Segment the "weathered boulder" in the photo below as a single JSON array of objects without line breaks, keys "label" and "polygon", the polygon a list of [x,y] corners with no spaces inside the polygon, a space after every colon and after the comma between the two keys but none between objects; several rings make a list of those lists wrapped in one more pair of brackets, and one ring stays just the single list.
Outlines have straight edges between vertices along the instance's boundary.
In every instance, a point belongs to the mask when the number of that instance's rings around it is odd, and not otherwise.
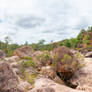
[{"label": "weathered boulder", "polygon": [[33,55],[35,57],[39,56],[40,55],[44,53],[41,51],[35,51]]},{"label": "weathered boulder", "polygon": [[92,57],[92,51],[87,53],[86,53],[85,57]]},{"label": "weathered boulder", "polygon": [[53,62],[55,62],[55,69],[58,75],[62,77],[63,77],[64,80],[70,79],[74,72],[77,71],[78,67],[78,62],[75,58],[73,54],[69,49],[70,48],[68,48],[64,46],[60,46],[62,47],[55,48],[52,53],[53,53]]},{"label": "weathered boulder", "polygon": [[4,58],[5,57],[5,53],[1,50],[0,51],[0,58]]},{"label": "weathered boulder", "polygon": [[72,84],[78,84],[78,85],[77,89],[80,90],[86,90],[84,91],[92,92],[92,58],[85,58],[85,66],[75,73],[75,75],[70,79],[72,80],[70,80]]},{"label": "weathered boulder", "polygon": [[27,46],[22,46],[24,47],[19,48],[14,51],[14,55],[17,56],[19,56],[21,58],[28,57],[32,57],[33,55],[33,49],[31,47]]},{"label": "weathered boulder", "polygon": [[21,82],[20,83],[18,86],[19,89],[22,89],[26,91],[26,88],[28,90],[32,89],[32,88],[31,84],[25,81],[24,83],[23,81]]},{"label": "weathered boulder", "polygon": [[47,67],[42,67],[41,72],[42,75],[46,78],[48,78],[56,82],[57,83],[64,85],[63,79],[62,81],[59,76],[57,76],[56,72],[50,67],[52,66],[45,66]]},{"label": "weathered boulder", "polygon": [[13,68],[17,68],[18,67],[18,63],[17,62],[14,62],[10,63],[10,66]]},{"label": "weathered boulder", "polygon": [[10,63],[19,61],[21,59],[17,56],[11,56],[13,57],[9,57],[5,58],[6,61]]},{"label": "weathered boulder", "polygon": [[58,84],[53,81],[46,78],[39,78],[41,79],[37,79],[34,85],[34,88],[28,92],[83,92],[85,91],[81,91],[73,89],[63,85]]},{"label": "weathered boulder", "polygon": [[40,88],[35,89],[31,91],[28,92],[55,92],[55,90],[53,88],[49,87],[42,87]]},{"label": "weathered boulder", "polygon": [[18,82],[18,78],[15,73],[14,73],[12,69],[9,65],[9,64],[3,61],[4,62],[0,61],[0,92],[24,92],[22,91],[17,88]]}]

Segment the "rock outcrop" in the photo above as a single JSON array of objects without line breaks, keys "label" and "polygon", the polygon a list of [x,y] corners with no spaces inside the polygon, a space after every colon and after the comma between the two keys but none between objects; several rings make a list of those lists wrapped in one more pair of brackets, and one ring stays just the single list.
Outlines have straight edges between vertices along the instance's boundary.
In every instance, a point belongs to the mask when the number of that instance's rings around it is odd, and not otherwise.
[{"label": "rock outcrop", "polygon": [[52,60],[56,63],[55,66],[56,72],[57,72],[59,76],[64,77],[62,78],[66,80],[70,78],[71,78],[71,77],[76,70],[77,72],[78,66],[78,62],[75,58],[73,54],[67,47],[63,46],[56,48],[53,50],[53,55],[54,59]]},{"label": "rock outcrop", "polygon": [[17,88],[18,82],[18,78],[15,73],[14,73],[12,69],[9,65],[9,64],[3,61],[4,62],[0,61],[0,92],[24,92],[22,91],[21,90]]},{"label": "rock outcrop", "polygon": [[77,89],[82,90],[89,91],[87,92],[92,92],[92,59],[90,58],[85,58],[85,66],[74,74],[76,75],[72,77],[74,78],[71,79],[71,83],[76,84],[77,83],[78,85]]},{"label": "rock outcrop", "polygon": [[27,46],[22,46],[24,47],[19,48],[14,51],[14,55],[20,57],[21,58],[28,57],[32,57],[33,55],[33,49],[31,47]]},{"label": "rock outcrop", "polygon": [[25,81],[24,83],[23,81],[19,83],[21,84],[18,85],[18,88],[26,91],[27,89],[27,91],[31,89],[32,89],[32,88],[31,84]]},{"label": "rock outcrop", "polygon": [[57,76],[56,72],[49,66],[45,66],[47,67],[42,67],[41,73],[44,77],[52,80],[56,82],[57,83],[64,85],[63,79],[62,81],[59,76]]},{"label": "rock outcrop", "polygon": [[70,88],[63,85],[58,84],[53,81],[46,78],[39,78],[41,79],[37,79],[34,85],[34,88],[28,92],[83,92],[85,91],[81,91]]},{"label": "rock outcrop", "polygon": [[19,61],[21,59],[17,56],[13,56],[11,57],[5,58],[6,61],[10,63]]}]

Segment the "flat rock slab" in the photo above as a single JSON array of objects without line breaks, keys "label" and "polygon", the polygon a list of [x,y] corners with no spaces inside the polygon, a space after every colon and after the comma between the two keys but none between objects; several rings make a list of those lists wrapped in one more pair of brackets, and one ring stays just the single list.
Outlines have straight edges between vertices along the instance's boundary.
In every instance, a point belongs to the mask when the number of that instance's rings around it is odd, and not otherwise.
[{"label": "flat rock slab", "polygon": [[41,79],[37,79],[34,85],[36,87],[28,92],[86,92],[84,91],[76,90],[63,85],[58,84],[51,80],[44,78],[39,78]]}]

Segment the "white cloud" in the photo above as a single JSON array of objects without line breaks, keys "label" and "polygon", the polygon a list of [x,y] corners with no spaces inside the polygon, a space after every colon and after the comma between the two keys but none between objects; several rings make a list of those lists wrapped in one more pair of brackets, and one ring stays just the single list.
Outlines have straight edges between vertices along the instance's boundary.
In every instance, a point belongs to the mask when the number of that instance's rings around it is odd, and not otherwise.
[{"label": "white cloud", "polygon": [[0,40],[3,40],[5,36],[9,35],[13,40],[14,42],[23,43],[26,41],[29,41],[29,43],[37,42],[39,40],[44,39],[48,42],[52,41],[50,40],[56,41],[72,37],[76,37],[79,32],[81,28],[85,28],[92,25],[91,16],[92,18],[92,5],[91,7],[92,0],[0,0]]}]

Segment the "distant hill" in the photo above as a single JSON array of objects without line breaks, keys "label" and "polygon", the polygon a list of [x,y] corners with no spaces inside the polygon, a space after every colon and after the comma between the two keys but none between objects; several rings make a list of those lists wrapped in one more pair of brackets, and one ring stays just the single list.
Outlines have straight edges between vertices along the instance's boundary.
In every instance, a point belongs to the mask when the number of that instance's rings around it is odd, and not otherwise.
[{"label": "distant hill", "polygon": [[80,51],[86,53],[84,52],[92,51],[92,27],[89,27],[87,30],[83,29],[81,31],[76,38],[67,39],[65,40],[54,43],[53,42],[53,46],[55,44],[57,46],[62,46],[62,45],[66,46],[70,48],[73,48]]},{"label": "distant hill", "polygon": [[8,36],[6,40],[5,38],[5,42],[0,41],[0,49],[4,51],[5,52],[7,56],[12,56],[14,50],[22,46],[26,46],[24,45],[29,46],[30,46],[35,50],[39,50],[43,51],[46,50],[50,51],[59,46],[66,46],[70,48],[75,49],[83,53],[87,53],[88,51],[92,51],[92,27],[88,27],[88,29],[87,30],[83,29],[82,29],[76,38],[65,39],[65,40],[60,41],[56,42],[52,42],[49,44],[44,44],[45,40],[40,40],[38,43],[28,44],[26,41],[25,44],[21,45],[17,44],[10,44],[9,45],[10,41]]}]

